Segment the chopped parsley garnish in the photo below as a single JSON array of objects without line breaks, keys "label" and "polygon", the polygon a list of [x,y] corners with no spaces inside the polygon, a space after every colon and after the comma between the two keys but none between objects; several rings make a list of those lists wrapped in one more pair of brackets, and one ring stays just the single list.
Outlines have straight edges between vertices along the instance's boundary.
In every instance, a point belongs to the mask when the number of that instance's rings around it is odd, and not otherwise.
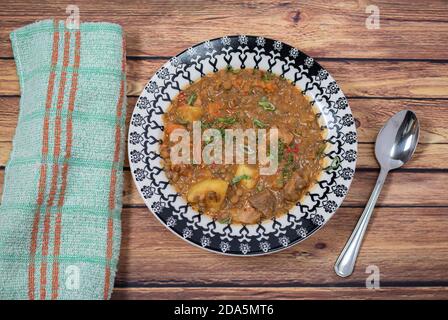
[{"label": "chopped parsley garnish", "polygon": [[332,161],[330,165],[330,169],[335,170],[339,168],[341,161],[341,160],[339,156],[336,156]]},{"label": "chopped parsley garnish", "polygon": [[240,71],[240,69],[235,69],[230,65],[228,65],[227,68],[227,72],[230,72],[234,74],[238,74]]},{"label": "chopped parsley garnish", "polygon": [[188,105],[193,106],[197,98],[197,94],[194,92],[189,96],[187,101]]},{"label": "chopped parsley garnish", "polygon": [[280,138],[278,141],[278,159],[282,159],[284,154],[285,145],[283,141]]},{"label": "chopped parsley garnish", "polygon": [[217,221],[223,224],[230,224],[231,222],[231,217],[229,216],[227,217],[219,220]]},{"label": "chopped parsley garnish", "polygon": [[260,120],[256,119],[253,120],[254,125],[258,127],[259,128],[265,128],[268,126],[265,123]]},{"label": "chopped parsley garnish", "polygon": [[265,81],[269,81],[273,79],[274,78],[273,73],[268,71],[269,72],[264,73],[262,77],[262,80]]},{"label": "chopped parsley garnish", "polygon": [[322,157],[326,148],[326,144],[324,144],[320,146],[316,153],[316,155],[318,158]]},{"label": "chopped parsley garnish", "polygon": [[219,123],[222,123],[226,125],[231,125],[237,122],[237,119],[232,117],[219,117],[221,118],[217,118],[215,121]]},{"label": "chopped parsley garnish", "polygon": [[264,95],[258,103],[258,105],[264,109],[266,111],[275,111],[276,109],[276,107],[270,102],[268,100]]},{"label": "chopped parsley garnish", "polygon": [[251,177],[245,174],[239,176],[235,176],[231,181],[232,186],[233,185],[238,183],[239,182],[243,180],[250,180],[251,178]]}]

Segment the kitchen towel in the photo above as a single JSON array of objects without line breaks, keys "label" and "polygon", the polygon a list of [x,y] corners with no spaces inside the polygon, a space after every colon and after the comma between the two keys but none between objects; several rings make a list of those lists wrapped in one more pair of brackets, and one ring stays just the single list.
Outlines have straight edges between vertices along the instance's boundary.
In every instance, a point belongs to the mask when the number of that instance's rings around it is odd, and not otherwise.
[{"label": "kitchen towel", "polygon": [[0,299],[110,299],[117,266],[121,235],[121,214],[122,176],[126,106],[125,49],[122,29],[119,25],[108,23],[81,23],[77,28],[62,21],[45,20],[17,29],[10,34],[21,90],[20,111],[11,154],[6,169],[3,194],[0,210]]}]

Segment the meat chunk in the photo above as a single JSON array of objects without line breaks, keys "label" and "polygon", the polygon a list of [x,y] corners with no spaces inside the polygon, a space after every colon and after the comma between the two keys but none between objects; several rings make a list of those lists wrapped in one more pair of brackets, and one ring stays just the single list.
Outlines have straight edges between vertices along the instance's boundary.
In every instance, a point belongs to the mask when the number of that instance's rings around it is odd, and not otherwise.
[{"label": "meat chunk", "polygon": [[291,177],[286,184],[284,188],[284,196],[286,200],[292,201],[296,201],[299,199],[301,190],[306,187],[306,182],[300,174],[299,172],[295,172]]},{"label": "meat chunk", "polygon": [[248,198],[249,203],[256,209],[262,213],[264,217],[269,217],[273,215],[275,210],[276,204],[276,200],[275,196],[272,191],[268,190],[270,189],[265,189]]},{"label": "meat chunk", "polygon": [[286,129],[280,128],[282,129],[278,129],[278,137],[287,145],[289,145],[292,141],[294,137],[293,134]]},{"label": "meat chunk", "polygon": [[248,224],[253,224],[259,222],[259,221],[261,217],[261,213],[256,210],[248,204],[242,208],[238,209],[234,209],[230,212],[232,212],[232,221],[237,223]]}]

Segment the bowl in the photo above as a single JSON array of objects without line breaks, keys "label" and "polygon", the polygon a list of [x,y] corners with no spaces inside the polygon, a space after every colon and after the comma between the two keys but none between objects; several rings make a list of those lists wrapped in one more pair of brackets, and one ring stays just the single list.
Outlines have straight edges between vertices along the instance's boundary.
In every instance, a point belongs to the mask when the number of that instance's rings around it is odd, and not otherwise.
[{"label": "bowl", "polygon": [[[335,213],[347,194],[355,172],[357,153],[357,137],[354,118],[351,112],[347,99],[333,77],[313,59],[294,47],[280,41],[258,36],[237,35],[239,36],[226,36],[202,42],[187,49],[169,60],[154,74],[145,87],[136,103],[129,128],[128,141],[129,162],[134,181],[140,194],[150,211],[171,231],[186,241],[207,250],[229,255],[257,255],[270,253],[287,248],[309,237],[322,227]],[[254,68],[271,72],[287,79],[301,90],[302,94],[306,95],[325,134],[327,146],[324,152],[324,168],[315,184],[299,202],[284,215],[252,225],[232,224],[224,224],[194,210],[176,191],[170,184],[163,168],[163,160],[160,154],[160,145],[163,135],[164,126],[162,118],[172,101],[183,89],[207,74],[230,67],[234,69]]]}]

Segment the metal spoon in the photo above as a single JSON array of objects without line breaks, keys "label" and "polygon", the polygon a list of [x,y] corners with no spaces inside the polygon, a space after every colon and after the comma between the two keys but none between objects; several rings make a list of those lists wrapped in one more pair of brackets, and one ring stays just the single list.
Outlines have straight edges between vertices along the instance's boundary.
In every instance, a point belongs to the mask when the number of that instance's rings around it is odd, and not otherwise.
[{"label": "metal spoon", "polygon": [[412,111],[404,110],[397,113],[391,118],[388,121],[380,131],[377,137],[375,147],[375,155],[380,165],[381,170],[375,186],[368,202],[354,230],[336,262],[334,269],[337,274],[342,277],[346,277],[352,274],[356,260],[367,226],[372,214],[377,200],[389,171],[400,167],[406,163],[412,156],[417,146],[419,135],[419,123],[415,114]]}]

